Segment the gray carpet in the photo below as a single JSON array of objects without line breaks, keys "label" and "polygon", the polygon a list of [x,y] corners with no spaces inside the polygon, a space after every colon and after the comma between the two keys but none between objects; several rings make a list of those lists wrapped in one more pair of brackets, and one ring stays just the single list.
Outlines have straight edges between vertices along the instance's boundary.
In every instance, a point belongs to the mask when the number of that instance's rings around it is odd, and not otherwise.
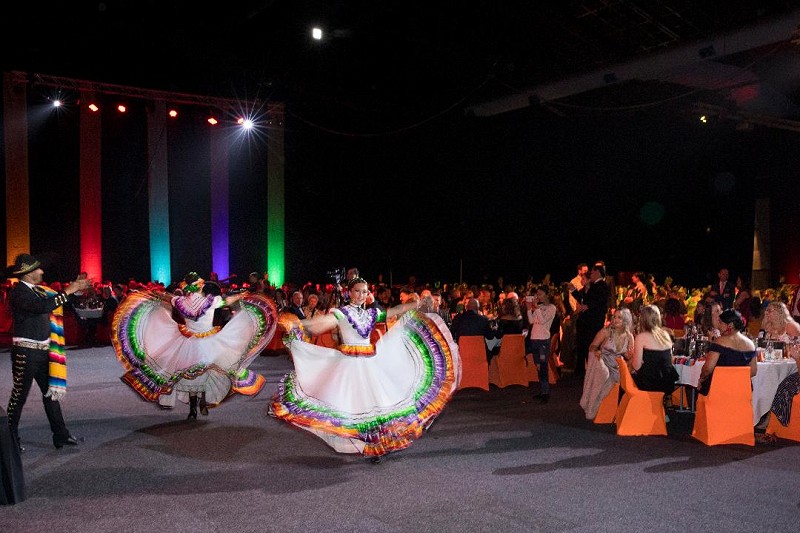
[{"label": "gray carpet", "polygon": [[[581,390],[578,381],[567,377],[554,387],[549,405],[530,402],[531,389],[520,387],[460,391],[422,439],[375,466],[360,457],[336,454],[314,436],[266,416],[267,400],[292,362],[284,355],[260,356],[251,368],[267,376],[267,387],[255,398],[235,397],[196,421],[186,421],[188,409],[184,404],[165,412],[142,400],[118,379],[123,370],[110,347],[68,351],[69,391],[62,404],[70,431],[84,440],[77,448],[54,449],[39,394],[32,394],[23,412],[20,431],[26,451],[23,455],[28,499],[16,505],[0,507],[0,532],[55,531],[343,531],[438,531],[567,531],[608,532],[647,531],[796,531],[800,510],[800,445],[782,440],[775,446],[706,446],[690,438],[691,415],[673,415],[668,437],[616,437],[613,426],[598,426],[584,420],[578,402]],[[11,384],[9,354],[0,353],[0,402],[7,402]]]}]

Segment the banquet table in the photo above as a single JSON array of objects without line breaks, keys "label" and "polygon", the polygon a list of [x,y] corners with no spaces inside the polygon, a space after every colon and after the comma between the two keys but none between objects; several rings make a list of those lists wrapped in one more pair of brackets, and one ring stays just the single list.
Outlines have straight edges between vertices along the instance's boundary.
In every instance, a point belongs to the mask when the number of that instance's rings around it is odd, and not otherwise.
[{"label": "banquet table", "polygon": [[[758,368],[756,376],[751,379],[753,387],[752,398],[754,426],[758,423],[762,416],[769,412],[771,405],[779,384],[789,375],[797,371],[797,365],[794,359],[783,359],[775,361],[765,361],[757,363]],[[703,365],[705,360],[693,360],[683,356],[673,357],[673,364],[679,376],[677,383],[681,385],[687,385],[696,388]],[[697,394],[695,389],[692,394]],[[692,411],[694,403],[692,401]]]}]

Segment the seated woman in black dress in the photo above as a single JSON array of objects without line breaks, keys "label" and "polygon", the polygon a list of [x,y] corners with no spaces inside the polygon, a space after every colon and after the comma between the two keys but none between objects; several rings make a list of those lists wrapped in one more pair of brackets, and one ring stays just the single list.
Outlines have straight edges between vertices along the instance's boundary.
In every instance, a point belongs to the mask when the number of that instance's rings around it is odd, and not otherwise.
[{"label": "seated woman in black dress", "polygon": [[722,312],[715,320],[714,327],[720,331],[720,336],[708,345],[706,357],[698,383],[698,392],[704,395],[708,394],[713,376],[713,372],[716,366],[749,366],[751,377],[756,375],[757,367],[756,349],[753,341],[743,334],[745,324],[741,314],[732,308]]},{"label": "seated woman in black dress", "polygon": [[510,293],[514,296],[507,296],[503,302],[499,313],[498,326],[498,331],[500,335],[513,334],[520,334],[523,330],[523,322],[522,313],[516,293]]},{"label": "seated woman in black dress", "polygon": [[634,353],[630,363],[634,373],[633,378],[638,388],[647,391],[657,391],[670,394],[676,389],[676,382],[679,376],[672,363],[672,339],[670,334],[662,325],[660,310],[655,304],[641,307],[638,328],[639,333],[635,336]]}]

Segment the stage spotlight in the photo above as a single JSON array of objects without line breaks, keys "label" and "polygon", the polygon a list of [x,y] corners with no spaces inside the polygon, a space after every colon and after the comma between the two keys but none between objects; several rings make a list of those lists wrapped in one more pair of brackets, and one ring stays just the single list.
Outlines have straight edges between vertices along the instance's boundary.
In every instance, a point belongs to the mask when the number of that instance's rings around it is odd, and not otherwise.
[{"label": "stage spotlight", "polygon": [[117,106],[117,110],[121,113],[125,113],[127,110],[126,106],[121,104]]},{"label": "stage spotlight", "polygon": [[171,118],[175,118],[179,115],[178,114],[177,110],[173,109],[170,109],[168,112],[168,116],[170,116]]},{"label": "stage spotlight", "polygon": [[53,107],[59,107],[62,105],[62,101],[59,99],[54,99],[52,102]]},{"label": "stage spotlight", "polygon": [[706,115],[701,115],[699,118],[700,122],[706,124],[708,120]]},{"label": "stage spotlight", "polygon": [[88,105],[88,109],[92,111],[92,112],[96,112],[99,111],[99,107],[96,104],[92,103]]},{"label": "stage spotlight", "polygon": [[237,119],[237,124],[241,126],[246,130],[251,130],[254,126],[254,122],[250,119],[246,119],[242,117],[241,117]]},{"label": "stage spotlight", "polygon": [[315,27],[313,28],[312,29],[312,38],[316,40],[321,40],[323,35],[322,30],[321,28]]},{"label": "stage spotlight", "polygon": [[217,118],[211,117],[206,121],[211,125],[215,125],[218,124]]}]

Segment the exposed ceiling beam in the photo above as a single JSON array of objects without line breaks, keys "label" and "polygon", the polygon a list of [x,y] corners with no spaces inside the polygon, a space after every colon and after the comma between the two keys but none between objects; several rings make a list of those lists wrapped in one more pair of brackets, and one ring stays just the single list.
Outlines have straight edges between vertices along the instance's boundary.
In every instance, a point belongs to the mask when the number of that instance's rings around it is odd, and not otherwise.
[{"label": "exposed ceiling beam", "polygon": [[517,93],[467,108],[467,114],[484,117],[491,116],[528,107],[533,102],[551,101],[630,80],[665,80],[676,69],[711,61],[736,53],[791,40],[800,26],[800,8],[782,17],[690,44],[676,47],[657,54],[614,65],[585,74],[528,88]]},{"label": "exposed ceiling beam", "polygon": [[711,116],[716,116],[722,119],[731,120],[744,124],[752,124],[764,126],[771,128],[787,130],[788,131],[800,132],[800,121],[793,120],[753,113],[741,110],[732,111],[728,108],[720,106],[704,103],[697,103],[692,106],[695,113]]},{"label": "exposed ceiling beam", "polygon": [[28,73],[17,71],[12,71],[12,83],[22,85],[28,84],[84,92],[104,94],[149,100],[163,100],[176,105],[196,105],[213,107],[225,110],[250,110],[264,108],[269,109],[273,106],[280,108],[283,103],[273,102],[264,102],[257,99],[248,101],[233,99],[176,92],[133,87],[93,81],[68,78],[37,73]]}]

